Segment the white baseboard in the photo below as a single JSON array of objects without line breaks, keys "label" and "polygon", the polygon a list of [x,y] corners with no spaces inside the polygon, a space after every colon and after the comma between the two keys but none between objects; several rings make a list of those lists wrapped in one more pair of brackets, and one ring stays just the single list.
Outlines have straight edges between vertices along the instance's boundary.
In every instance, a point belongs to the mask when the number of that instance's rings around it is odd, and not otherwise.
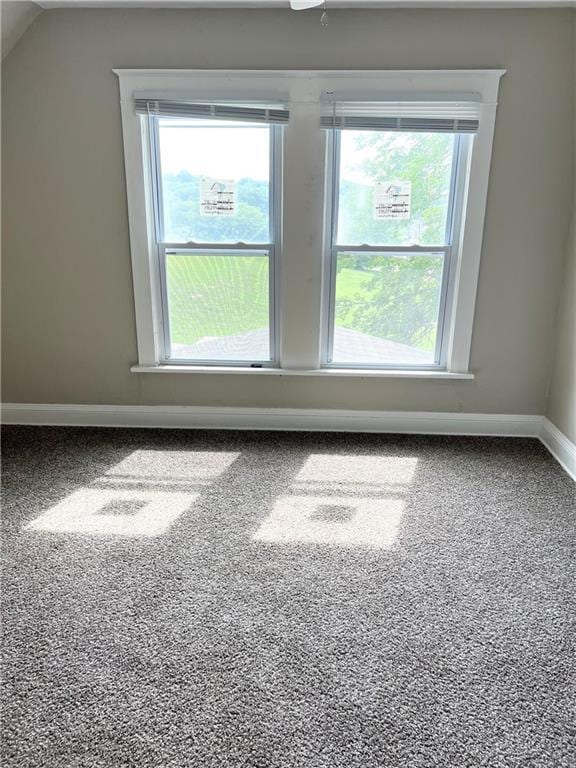
[{"label": "white baseboard", "polygon": [[550,452],[572,478],[576,481],[576,445],[569,440],[550,420],[544,417],[541,424],[540,438],[542,442]]},{"label": "white baseboard", "polygon": [[483,414],[431,412],[375,411],[321,409],[252,408],[177,406],[123,406],[99,405],[19,404],[7,403],[2,406],[2,423],[9,424],[83,426],[233,429],[313,431],[340,431],[357,432],[540,437],[542,417],[533,415]]},{"label": "white baseboard", "polygon": [[545,417],[537,415],[499,414],[480,414],[444,412],[374,411],[323,409],[250,408],[179,406],[152,406],[33,404],[6,403],[2,405],[2,423],[30,425],[219,429],[358,432],[533,437],[539,439],[569,474],[576,480],[576,446]]}]

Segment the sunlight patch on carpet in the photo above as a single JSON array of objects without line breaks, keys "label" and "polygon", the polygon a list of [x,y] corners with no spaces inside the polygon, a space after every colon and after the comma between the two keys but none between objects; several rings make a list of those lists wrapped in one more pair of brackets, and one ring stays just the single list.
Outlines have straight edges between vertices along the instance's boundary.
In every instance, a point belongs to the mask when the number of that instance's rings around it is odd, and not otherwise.
[{"label": "sunlight patch on carpet", "polygon": [[78,489],[50,508],[25,526],[24,530],[55,532],[143,537],[153,537],[167,532],[171,526],[197,499],[201,492],[226,471],[239,456],[239,452],[197,451],[170,451],[136,450],[86,487]]},{"label": "sunlight patch on carpet", "polygon": [[[374,499],[326,496],[284,496],[277,501],[270,516],[263,522],[254,537],[256,541],[272,543],[282,543],[287,542],[338,545],[342,546],[380,548],[388,549],[393,545],[405,506],[401,499]],[[332,514],[337,510],[338,514]]]},{"label": "sunlight patch on carpet", "polygon": [[418,459],[413,457],[352,456],[348,455],[321,454],[312,454],[307,460],[296,477],[296,483],[323,482],[347,483],[356,486],[360,484],[368,484],[377,486],[404,485],[412,482]]},{"label": "sunlight patch on carpet", "polygon": [[139,483],[143,486],[155,486],[181,484],[203,486],[208,485],[225,472],[239,456],[239,452],[193,451],[136,450],[108,471],[99,479],[100,483],[115,485]]},{"label": "sunlight patch on carpet", "polygon": [[390,549],[395,542],[405,506],[404,496],[413,479],[418,459],[411,457],[390,457],[313,454],[307,460],[297,475],[287,494],[277,500],[270,515],[263,521],[253,537],[255,541],[270,543],[301,543]]},{"label": "sunlight patch on carpet", "polygon": [[[74,492],[26,526],[24,530],[94,534],[110,534],[124,536],[156,536],[166,532],[173,522],[185,512],[196,499],[198,494],[182,493],[167,493],[151,491],[107,490],[85,488]],[[125,502],[133,502],[135,509],[127,509]],[[115,510],[117,504],[119,509]]]}]

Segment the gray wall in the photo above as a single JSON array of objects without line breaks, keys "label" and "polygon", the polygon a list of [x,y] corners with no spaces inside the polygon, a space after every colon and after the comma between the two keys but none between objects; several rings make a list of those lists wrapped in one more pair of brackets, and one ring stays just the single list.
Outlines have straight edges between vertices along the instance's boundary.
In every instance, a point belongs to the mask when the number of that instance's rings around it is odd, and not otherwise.
[{"label": "gray wall", "polygon": [[560,304],[556,352],[553,369],[547,412],[548,417],[572,442],[576,444],[576,213],[575,215],[566,263],[565,279]]},{"label": "gray wall", "polygon": [[[514,11],[333,11],[328,30],[321,28],[315,15],[285,11],[72,10],[43,12],[4,61],[3,82],[3,401],[58,403],[174,404],[351,408],[526,413],[544,413],[553,352],[554,326],[569,222],[572,181],[572,10]],[[475,382],[331,379],[203,374],[130,374],[129,365],[137,360],[118,92],[112,67],[321,68],[446,68],[507,67],[501,87],[472,352]]]},{"label": "gray wall", "polygon": [[[568,243],[562,290],[558,314],[557,341],[547,412],[548,417],[572,442],[576,444],[576,164],[571,232]],[[576,51],[575,49],[574,64],[574,85],[573,96],[574,113],[576,117]],[[576,12],[573,19],[576,42]],[[576,126],[575,124],[574,144],[576,148]]]}]

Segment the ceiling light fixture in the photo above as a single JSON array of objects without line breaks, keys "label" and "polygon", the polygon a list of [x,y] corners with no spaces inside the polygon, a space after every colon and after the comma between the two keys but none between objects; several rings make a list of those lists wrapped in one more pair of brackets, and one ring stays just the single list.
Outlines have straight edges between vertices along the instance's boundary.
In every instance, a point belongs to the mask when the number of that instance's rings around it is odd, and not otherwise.
[{"label": "ceiling light fixture", "polygon": [[327,4],[326,0],[290,0],[290,5],[291,9],[297,11],[310,9],[322,6],[323,10],[320,20],[322,26],[327,27],[328,23]]}]

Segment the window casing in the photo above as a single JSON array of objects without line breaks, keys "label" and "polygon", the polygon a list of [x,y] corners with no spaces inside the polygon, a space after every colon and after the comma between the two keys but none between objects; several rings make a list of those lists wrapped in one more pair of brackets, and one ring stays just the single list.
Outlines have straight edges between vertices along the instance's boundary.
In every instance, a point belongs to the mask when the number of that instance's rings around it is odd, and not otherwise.
[{"label": "window casing", "polygon": [[[210,371],[258,373],[251,365],[264,367],[263,373],[291,375],[389,375],[429,377],[471,378],[470,361],[474,311],[499,81],[503,70],[422,71],[263,71],[118,70],[122,113],[138,355],[133,371]],[[348,101],[424,103],[458,99],[476,103],[480,126],[475,137],[460,136],[451,175],[449,225],[444,243],[343,242],[335,229],[333,212],[339,201],[334,193],[336,129],[323,126],[322,102],[334,92]],[[267,243],[201,242],[166,239],[157,216],[162,204],[155,150],[154,118],[133,108],[138,94],[171,100],[178,111],[182,102],[285,104],[291,120],[270,128],[271,141],[270,236]],[[406,361],[342,360],[332,354],[337,280],[336,258],[347,246],[354,246],[353,255],[375,262],[381,274],[387,258],[408,259],[423,253],[436,254],[431,262],[441,264],[437,342],[432,360],[412,366]],[[167,258],[196,258],[208,248],[212,256],[223,251],[222,258],[240,259],[239,253],[269,259],[270,353],[267,359],[175,356],[169,326],[170,294],[165,263]]]}]

